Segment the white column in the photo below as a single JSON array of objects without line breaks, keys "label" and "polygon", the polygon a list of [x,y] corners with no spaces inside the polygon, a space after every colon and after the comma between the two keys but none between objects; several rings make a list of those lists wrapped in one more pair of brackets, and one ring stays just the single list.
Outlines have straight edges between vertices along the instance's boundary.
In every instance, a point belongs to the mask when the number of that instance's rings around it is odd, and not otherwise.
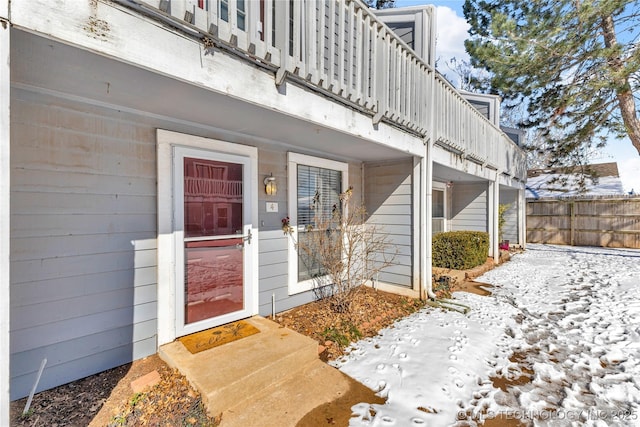
[{"label": "white column", "polygon": [[494,190],[494,215],[493,219],[494,223],[493,225],[494,233],[493,249],[494,253],[494,261],[498,264],[500,255],[499,248],[500,239],[499,232],[499,205],[500,201],[499,190],[500,186],[499,179],[499,173],[497,170],[495,179]]},{"label": "white column", "polygon": [[421,175],[421,189],[422,193],[421,202],[421,212],[420,219],[421,225],[420,229],[421,253],[424,254],[422,258],[422,275],[423,291],[421,297],[424,298],[435,299],[435,295],[432,289],[432,223],[432,206],[433,176],[432,142],[428,141],[426,145],[426,157],[421,159]]},{"label": "white column", "polygon": [[[424,254],[422,261],[421,268],[422,272],[421,276],[423,287],[422,298],[436,299],[432,286],[432,275],[433,271],[432,260],[433,256],[432,245],[432,206],[433,202],[432,198],[433,188],[433,147],[435,139],[435,117],[436,113],[435,108],[435,94],[434,90],[436,82],[436,73],[432,70],[429,74],[429,84],[431,93],[428,94],[428,119],[429,125],[428,136],[425,146],[425,156],[421,160],[421,185],[421,213],[420,217],[421,225],[420,229],[421,253]],[[430,27],[435,35],[435,13],[432,13]],[[435,44],[432,39],[430,48],[433,49]],[[429,53],[430,57],[435,56],[433,51]],[[434,12],[434,8],[430,10]]]},{"label": "white column", "polygon": [[493,256],[495,262],[499,263],[499,252],[498,221],[499,189],[498,172],[496,172],[495,180],[489,181],[488,190],[488,223],[489,221],[488,228],[490,240],[490,255]]},{"label": "white column", "polygon": [[524,188],[518,189],[518,230],[519,242],[520,246],[524,249],[526,248],[526,240],[527,236],[526,215],[527,209],[526,192]]},{"label": "white column", "polygon": [[8,0],[0,0],[0,425],[9,425],[10,375],[10,368],[9,364],[10,356],[10,335],[9,331],[10,313],[10,276],[9,272],[10,264],[10,246],[9,242],[10,228],[10,104],[10,28],[8,20]]},{"label": "white column", "polygon": [[[289,39],[291,35],[289,31],[290,8],[288,2],[275,1],[275,6],[276,10],[273,18],[275,27],[275,47],[281,51],[279,68],[276,73],[275,82],[278,87],[283,84],[285,79],[289,60]],[[269,28],[267,31],[271,31]]]},{"label": "white column", "polygon": [[157,293],[158,297],[157,308],[158,347],[173,341],[176,335],[176,288],[175,279],[176,275],[175,256],[176,251],[173,224],[173,183],[172,179],[173,169],[173,149],[169,138],[164,131],[158,130],[157,135],[157,143],[156,147],[157,161],[157,214],[158,218],[157,243],[157,255],[158,259],[157,276]]},{"label": "white column", "polygon": [[413,279],[412,288],[421,298],[422,285],[422,273],[423,255],[425,255],[423,244],[424,241],[422,237],[424,223],[422,219],[424,194],[422,183],[423,167],[423,158],[414,156],[413,161],[412,185],[413,197],[413,208],[412,212],[413,218],[413,239],[412,243],[415,249],[413,253],[412,261],[413,265],[412,272]]}]

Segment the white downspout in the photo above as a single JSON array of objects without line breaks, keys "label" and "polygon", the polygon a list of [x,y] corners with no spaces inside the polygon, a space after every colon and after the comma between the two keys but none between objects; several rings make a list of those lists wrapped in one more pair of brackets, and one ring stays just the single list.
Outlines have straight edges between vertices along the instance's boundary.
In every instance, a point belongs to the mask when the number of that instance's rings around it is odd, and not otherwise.
[{"label": "white downspout", "polygon": [[500,184],[499,181],[500,172],[496,170],[496,172],[493,190],[493,219],[492,217],[493,225],[492,236],[491,240],[492,246],[492,250],[495,264],[498,264],[500,259],[499,245],[500,241],[499,236],[499,189]]},{"label": "white downspout", "polygon": [[[429,299],[436,300],[436,296],[433,291],[432,282],[432,207],[433,181],[433,147],[435,136],[435,100],[436,96],[435,53],[436,31],[436,11],[435,7],[431,6],[430,15],[431,21],[429,26],[430,28],[429,40],[431,75],[430,81],[431,87],[428,105],[429,111],[429,119],[427,139],[425,150],[425,156],[422,160],[421,186],[420,187],[424,193],[421,198],[421,246],[424,250],[424,254],[422,266],[422,281],[424,289],[424,293]],[[424,298],[423,292],[421,295]]]},{"label": "white downspout", "polygon": [[426,157],[422,159],[421,188],[425,189],[424,197],[421,198],[423,207],[421,217],[421,245],[424,249],[425,255],[423,265],[423,284],[426,295],[429,299],[435,300],[436,296],[432,287],[432,194],[433,190],[432,167],[433,129],[433,119],[430,133],[431,135],[426,145]]},{"label": "white downspout", "polygon": [[525,194],[524,183],[518,191],[518,222],[519,244],[522,249],[526,249],[526,233],[527,235],[526,226],[526,219],[527,203]]}]

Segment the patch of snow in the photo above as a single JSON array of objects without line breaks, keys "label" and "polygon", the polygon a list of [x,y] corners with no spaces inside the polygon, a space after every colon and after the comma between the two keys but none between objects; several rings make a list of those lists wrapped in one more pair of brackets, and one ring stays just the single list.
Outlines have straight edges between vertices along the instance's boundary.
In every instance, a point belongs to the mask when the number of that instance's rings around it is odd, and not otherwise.
[{"label": "patch of snow", "polygon": [[[527,197],[540,197],[538,198],[564,196],[562,197],[577,196],[595,196],[618,195],[626,194],[623,188],[622,182],[619,177],[607,176],[598,178],[597,182],[595,185],[590,178],[587,178],[585,184],[586,188],[584,194],[579,194],[577,186],[578,179],[576,175],[567,174],[563,175],[549,173],[527,178]],[[566,186],[559,183],[551,183],[554,179],[568,178]]]},{"label": "patch of snow", "polygon": [[[525,420],[533,420],[535,425],[548,426],[580,425],[595,426],[619,426],[640,425],[640,291],[640,251],[625,249],[583,248],[531,244],[524,253],[513,256],[511,261],[487,273],[477,280],[494,285],[492,296],[484,297],[461,292],[455,293],[456,300],[472,309],[466,316],[458,312],[426,308],[398,322],[375,337],[354,344],[349,354],[334,364],[342,370],[388,399],[385,405],[355,405],[351,426],[475,425],[480,420],[498,415]],[[505,392],[493,384],[495,376],[512,380]],[[514,381],[529,372],[532,381],[523,383]]]}]

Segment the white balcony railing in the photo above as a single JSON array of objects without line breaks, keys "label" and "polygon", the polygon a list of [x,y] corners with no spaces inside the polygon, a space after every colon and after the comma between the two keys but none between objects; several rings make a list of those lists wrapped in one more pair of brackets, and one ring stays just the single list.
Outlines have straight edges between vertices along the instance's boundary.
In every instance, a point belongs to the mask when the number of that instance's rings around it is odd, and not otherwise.
[{"label": "white balcony railing", "polygon": [[436,75],[436,84],[434,88],[435,106],[436,115],[434,129],[436,142],[451,148],[470,159],[522,179],[526,178],[526,155],[510,138],[477,110],[443,77]]},{"label": "white balcony railing", "polygon": [[238,181],[206,178],[194,177],[185,177],[184,186],[184,192],[186,197],[202,197],[203,195],[220,197],[230,199],[242,198],[243,190],[242,181]]},{"label": "white balcony railing", "polygon": [[521,179],[525,179],[524,153],[497,127],[480,114],[443,78],[428,64],[419,57],[359,0],[115,0],[125,6],[154,11],[156,16],[171,18],[202,39],[204,43],[226,48],[275,71],[277,85],[289,76],[351,106],[372,114],[374,123],[383,120],[424,137],[429,135],[430,111],[432,96],[435,110],[434,137],[437,142],[459,151],[472,160],[492,166],[503,172]]}]

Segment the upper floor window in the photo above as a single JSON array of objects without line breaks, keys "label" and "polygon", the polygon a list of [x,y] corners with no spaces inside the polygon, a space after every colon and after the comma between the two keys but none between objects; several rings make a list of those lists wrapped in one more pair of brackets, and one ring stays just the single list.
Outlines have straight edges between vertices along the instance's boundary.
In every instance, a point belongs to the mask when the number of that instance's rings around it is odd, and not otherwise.
[{"label": "upper floor window", "polygon": [[[245,0],[236,0],[236,23],[239,30],[245,31],[246,27],[246,7]],[[220,0],[220,9],[219,13],[220,15],[220,19],[224,20],[225,22],[229,22],[229,0]]]}]

